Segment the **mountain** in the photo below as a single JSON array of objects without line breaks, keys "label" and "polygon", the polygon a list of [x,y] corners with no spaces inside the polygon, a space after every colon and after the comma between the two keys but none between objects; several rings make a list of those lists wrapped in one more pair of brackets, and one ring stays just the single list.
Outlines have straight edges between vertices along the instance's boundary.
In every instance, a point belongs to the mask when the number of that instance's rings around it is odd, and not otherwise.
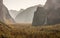
[{"label": "mountain", "polygon": [[[23,10],[24,12],[24,9],[20,9],[19,12],[20,14]],[[18,15],[18,14],[17,13],[17,15]]]},{"label": "mountain", "polygon": [[47,1],[44,7],[47,9],[51,9],[54,8],[55,9],[60,8],[60,0],[47,0]]},{"label": "mountain", "polygon": [[46,16],[46,12],[47,13],[43,7],[38,7],[36,11],[35,10],[34,15],[32,25],[35,25],[33,26],[38,25],[43,25],[45,21]]},{"label": "mountain", "polygon": [[14,20],[16,16],[24,10],[25,9],[22,9],[18,11],[14,10],[9,10],[10,15],[13,17]]},{"label": "mountain", "polygon": [[35,10],[36,12],[37,7],[42,6],[40,5],[35,5],[37,6],[33,6],[28,8],[17,15],[15,19],[17,23],[32,23],[33,18],[34,14]]},{"label": "mountain", "polygon": [[11,16],[11,17],[15,19],[15,18],[18,13],[18,11],[14,10],[9,10],[9,12]]},{"label": "mountain", "polygon": [[[59,3],[60,1],[56,0],[47,0],[47,1],[44,7],[38,7],[36,13],[35,11],[33,21],[32,25],[51,25],[56,24],[60,24],[60,10],[59,12],[60,8],[60,4]],[[57,6],[56,7],[56,5],[57,5]]]},{"label": "mountain", "polygon": [[8,24],[12,23],[10,24],[15,23],[14,19],[11,17],[8,10],[3,3],[3,0],[0,0],[0,21],[4,22],[4,23]]}]

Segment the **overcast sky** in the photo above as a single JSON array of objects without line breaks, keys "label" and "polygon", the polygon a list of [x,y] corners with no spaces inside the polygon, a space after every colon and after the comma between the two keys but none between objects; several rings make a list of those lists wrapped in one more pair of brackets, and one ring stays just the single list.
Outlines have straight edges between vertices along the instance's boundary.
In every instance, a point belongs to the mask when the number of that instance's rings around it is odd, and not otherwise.
[{"label": "overcast sky", "polygon": [[12,9],[15,10],[20,10],[21,8],[24,9],[28,8],[28,7],[40,4],[44,5],[46,1],[47,0],[4,0],[4,3],[6,7],[10,10]]}]

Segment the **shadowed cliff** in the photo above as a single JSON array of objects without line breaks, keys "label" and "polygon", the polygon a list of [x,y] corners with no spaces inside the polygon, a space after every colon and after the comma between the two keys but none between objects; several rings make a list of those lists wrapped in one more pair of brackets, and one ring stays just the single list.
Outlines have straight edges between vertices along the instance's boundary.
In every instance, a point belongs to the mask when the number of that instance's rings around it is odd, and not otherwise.
[{"label": "shadowed cliff", "polygon": [[47,25],[54,24],[59,24],[60,22],[60,10],[59,12],[60,8],[60,4],[59,6],[60,2],[59,0],[47,0],[47,1],[44,7],[38,7],[36,12],[35,12],[32,25],[42,25],[49,24]]}]

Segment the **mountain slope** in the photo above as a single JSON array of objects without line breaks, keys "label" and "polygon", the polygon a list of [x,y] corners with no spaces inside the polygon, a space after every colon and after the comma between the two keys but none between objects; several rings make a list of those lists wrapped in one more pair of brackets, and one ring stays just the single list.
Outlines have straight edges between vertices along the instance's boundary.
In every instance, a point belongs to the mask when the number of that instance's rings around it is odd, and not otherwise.
[{"label": "mountain slope", "polygon": [[0,20],[0,38],[8,38],[12,36],[10,35],[12,31],[11,27],[10,27],[2,22]]},{"label": "mountain slope", "polygon": [[34,13],[37,9],[38,6],[42,6],[41,5],[38,5],[30,7],[23,11],[19,14],[15,17],[17,18],[15,18],[17,23],[32,23],[32,18],[33,20]]},{"label": "mountain slope", "polygon": [[45,24],[49,25],[52,24],[50,25],[56,24],[60,24],[60,10],[59,12],[60,8],[60,2],[59,4],[60,1],[56,0],[47,0],[47,1],[44,7],[40,7],[36,9],[38,10],[35,12],[32,25],[47,25]]},{"label": "mountain slope", "polygon": [[15,18],[18,13],[18,11],[14,10],[9,10],[10,15],[14,18]]},{"label": "mountain slope", "polygon": [[9,10],[9,12],[12,18],[15,19],[16,16],[24,10],[25,9],[22,9],[18,11],[14,10]]},{"label": "mountain slope", "polygon": [[8,9],[4,6],[3,5],[2,12],[3,10],[2,16],[3,14],[3,18],[6,24],[11,24],[15,23],[15,21],[10,15]]},{"label": "mountain slope", "polygon": [[3,3],[3,0],[0,0],[0,21],[1,21],[7,24],[10,23],[8,24],[12,23],[15,23],[14,19],[11,17],[8,10]]}]

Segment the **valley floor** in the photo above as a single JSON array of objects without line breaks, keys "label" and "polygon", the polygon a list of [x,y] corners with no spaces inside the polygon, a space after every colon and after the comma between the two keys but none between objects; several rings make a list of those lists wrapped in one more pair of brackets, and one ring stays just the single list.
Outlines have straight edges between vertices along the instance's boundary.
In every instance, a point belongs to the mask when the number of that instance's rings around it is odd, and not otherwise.
[{"label": "valley floor", "polygon": [[[0,24],[0,38],[60,38],[60,24],[55,25],[51,25],[41,26],[33,26],[30,24],[12,24],[14,25],[10,24],[11,25]],[[7,28],[7,26],[8,26],[8,27]]]}]

